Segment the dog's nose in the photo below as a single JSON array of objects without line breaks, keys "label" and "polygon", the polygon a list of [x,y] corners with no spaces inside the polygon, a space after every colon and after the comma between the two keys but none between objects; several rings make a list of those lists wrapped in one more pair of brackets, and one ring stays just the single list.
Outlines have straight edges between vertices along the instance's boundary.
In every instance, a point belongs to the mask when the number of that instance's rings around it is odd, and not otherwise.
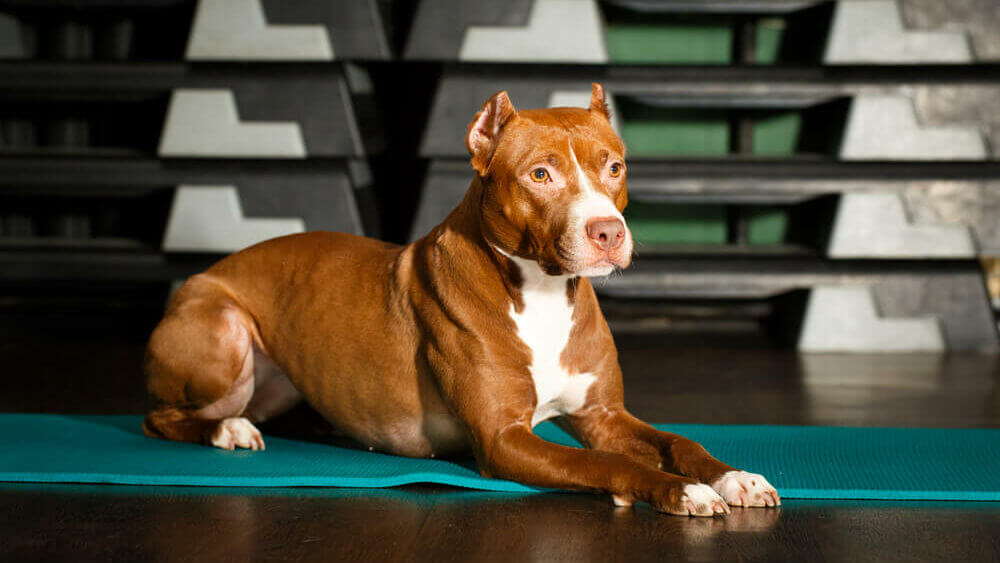
[{"label": "dog's nose", "polygon": [[624,242],[625,236],[625,231],[624,226],[621,220],[617,218],[602,217],[593,219],[587,222],[586,229],[587,235],[603,250],[608,251],[617,248]]}]

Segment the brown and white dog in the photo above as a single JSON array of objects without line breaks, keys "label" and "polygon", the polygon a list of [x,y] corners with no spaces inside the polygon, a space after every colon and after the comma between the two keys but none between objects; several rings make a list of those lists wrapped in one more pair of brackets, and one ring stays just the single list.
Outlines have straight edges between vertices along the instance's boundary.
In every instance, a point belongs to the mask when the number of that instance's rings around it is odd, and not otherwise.
[{"label": "brown and white dog", "polygon": [[[516,111],[504,91],[489,98],[468,129],[467,145],[476,174],[462,203],[429,235],[406,247],[345,234],[317,232],[273,239],[236,253],[189,280],[175,295],[149,342],[144,368],[153,405],[143,425],[149,436],[235,448],[265,449],[263,439],[253,423],[265,421],[305,400],[340,432],[371,449],[405,456],[431,457],[473,452],[482,474],[537,486],[610,494],[618,506],[642,501],[671,514],[706,516],[730,512],[728,506],[776,506],[781,502],[775,489],[760,475],[739,471],[711,457],[699,444],[675,434],[660,432],[625,411],[617,351],[588,277],[604,275],[630,264],[633,242],[621,212],[627,206],[625,148],[611,127],[602,87],[594,84],[590,107]],[[532,426],[554,417],[586,446],[583,450],[555,445],[533,435]]]}]

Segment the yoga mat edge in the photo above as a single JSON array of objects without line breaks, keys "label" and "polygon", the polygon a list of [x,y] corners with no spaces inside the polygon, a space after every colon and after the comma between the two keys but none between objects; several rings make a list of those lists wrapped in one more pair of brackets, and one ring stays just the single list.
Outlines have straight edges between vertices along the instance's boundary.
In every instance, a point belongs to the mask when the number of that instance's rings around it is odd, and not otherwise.
[{"label": "yoga mat edge", "polygon": [[[288,487],[326,487],[379,488],[428,483],[488,491],[526,493],[548,491],[512,482],[481,477],[470,465],[441,460],[414,459],[265,436],[269,448],[263,452],[231,451],[148,438],[141,434],[140,417],[14,414],[0,414],[0,482],[283,488]],[[765,475],[786,499],[984,501],[1000,500],[1000,429],[880,428],[674,424],[657,426],[701,442],[715,456],[736,467]],[[552,423],[544,423],[535,429],[539,437],[566,445],[579,445]]]}]

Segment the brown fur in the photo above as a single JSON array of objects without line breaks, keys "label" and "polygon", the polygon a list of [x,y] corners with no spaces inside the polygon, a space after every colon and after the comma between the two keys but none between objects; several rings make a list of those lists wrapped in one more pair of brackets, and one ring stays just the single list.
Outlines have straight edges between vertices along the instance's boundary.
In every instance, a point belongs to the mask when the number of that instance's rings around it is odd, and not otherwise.
[{"label": "brown fur", "polygon": [[[230,256],[188,282],[176,295],[149,342],[145,368],[152,405],[144,427],[151,436],[207,444],[223,418],[243,416],[252,398],[237,389],[253,371],[254,355],[266,357],[284,372],[304,398],[339,431],[374,449],[406,456],[448,455],[472,450],[483,474],[539,486],[610,493],[623,502],[645,501],[666,512],[683,513],[683,485],[712,481],[731,469],[692,441],[656,430],[626,413],[616,348],[588,278],[572,278],[566,293],[575,306],[575,323],[561,361],[570,372],[596,374],[583,408],[560,421],[588,447],[584,450],[550,444],[533,435],[530,424],[536,403],[529,348],[519,340],[510,311],[522,307],[520,269],[503,253],[536,260],[548,273],[566,273],[575,267],[563,246],[569,202],[581,188],[569,175],[563,193],[541,193],[524,176],[541,148],[551,148],[550,166],[566,168],[571,146],[593,185],[604,191],[620,211],[628,203],[624,179],[611,181],[603,171],[612,159],[624,160],[624,147],[609,125],[603,91],[596,85],[591,109],[515,110],[504,92],[488,100],[470,127],[469,150],[477,173],[463,202],[425,238],[405,247],[345,234],[318,232],[272,239]],[[630,255],[612,258],[626,267]]]}]

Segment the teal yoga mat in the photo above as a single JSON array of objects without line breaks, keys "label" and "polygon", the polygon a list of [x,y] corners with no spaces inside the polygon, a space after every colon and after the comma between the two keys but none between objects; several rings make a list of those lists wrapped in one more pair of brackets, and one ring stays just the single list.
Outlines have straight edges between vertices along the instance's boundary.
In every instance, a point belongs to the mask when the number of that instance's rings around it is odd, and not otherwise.
[{"label": "teal yoga mat", "polygon": [[[255,487],[388,487],[414,483],[437,483],[489,491],[528,492],[540,490],[512,482],[480,477],[469,460],[464,462],[407,458],[265,436],[266,452],[233,451],[147,438],[140,431],[140,417],[6,414],[0,416],[0,481]],[[739,468],[764,474],[786,499],[1000,500],[1000,430],[805,427],[793,426],[725,426],[672,424],[658,427],[698,440],[714,455]],[[547,440],[576,445],[566,434],[550,423],[543,423],[535,432]]]}]

